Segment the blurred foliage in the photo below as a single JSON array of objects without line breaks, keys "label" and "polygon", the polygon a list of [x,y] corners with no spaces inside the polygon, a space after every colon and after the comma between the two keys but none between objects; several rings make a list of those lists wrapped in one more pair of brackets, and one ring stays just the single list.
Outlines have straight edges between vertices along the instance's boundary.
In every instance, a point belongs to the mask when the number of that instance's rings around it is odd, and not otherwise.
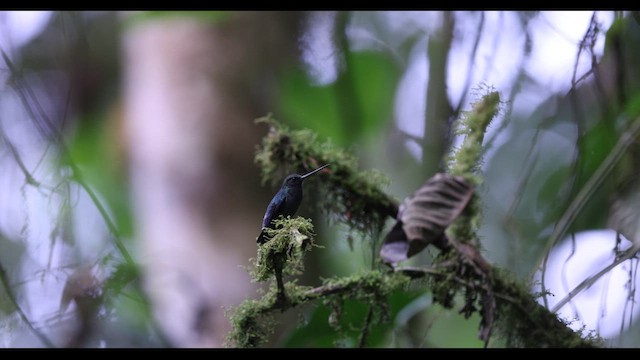
[{"label": "blurred foliage", "polygon": [[91,123],[96,125],[81,127],[70,145],[70,159],[82,169],[83,176],[101,195],[111,210],[120,235],[126,238],[133,236],[133,217],[131,212],[129,196],[126,181],[124,154],[120,152],[117,143],[114,147],[113,141],[119,135],[113,133],[113,129],[108,127],[111,123],[106,119],[81,119],[82,124]]},{"label": "blurred foliage", "polygon": [[[494,327],[506,335],[508,346],[568,347],[593,347],[597,339],[585,337],[568,328],[566,324],[536,302],[527,288],[513,279],[511,275],[491,267],[477,250],[478,240],[477,232],[481,222],[479,198],[475,197],[476,204],[463,208],[472,195],[464,179],[476,184],[482,183],[477,171],[483,150],[481,146],[486,128],[497,113],[501,99],[497,92],[489,92],[465,114],[457,130],[466,136],[461,146],[451,155],[450,168],[462,183],[455,186],[466,188],[461,206],[453,217],[461,214],[448,231],[444,241],[434,242],[432,224],[427,220],[428,231],[416,230],[415,240],[433,245],[442,251],[431,267],[406,268],[395,264],[410,256],[383,258],[393,271],[370,270],[353,275],[328,279],[318,288],[297,285],[297,279],[283,284],[283,269],[292,268],[291,274],[301,274],[301,256],[304,252],[304,239],[312,236],[309,222],[299,218],[279,220],[276,225],[284,228],[268,231],[275,236],[258,250],[259,257],[252,272],[254,279],[265,282],[269,273],[273,273],[278,288],[272,287],[260,300],[246,300],[229,314],[233,329],[229,337],[230,345],[241,347],[256,347],[264,343],[272,327],[273,313],[298,307],[312,300],[321,300],[330,310],[328,323],[339,335],[344,331],[340,320],[348,300],[357,300],[368,309],[361,327],[358,342],[350,346],[364,347],[373,325],[390,323],[389,296],[410,284],[410,279],[428,277],[428,281],[422,283],[432,293],[433,301],[448,309],[453,308],[458,298],[465,299],[459,312],[467,318],[480,313],[479,337],[487,347]],[[256,161],[264,165],[263,171],[267,179],[281,159],[289,157],[300,161],[322,159],[324,163],[335,164],[345,157],[344,152],[337,149],[326,150],[326,142],[302,141],[303,137],[315,139],[308,131],[291,131],[269,116],[258,120],[270,124],[270,131],[256,154]],[[340,183],[336,182],[326,189],[325,197],[330,198],[346,191],[353,194],[348,204],[364,203],[384,216],[398,217],[398,210],[388,211],[388,198],[380,196],[375,184],[367,184],[368,191],[354,191],[351,178],[359,179],[357,169],[349,169]],[[438,194],[439,203],[449,201],[448,197],[455,197],[427,181],[422,192],[430,200]],[[406,244],[410,234],[401,217],[391,233],[404,238],[404,242],[392,241]],[[428,217],[432,207],[408,204],[402,212],[413,211],[419,217]],[[343,208],[330,208],[348,225],[351,217],[342,215]],[[435,231],[443,232],[453,219],[446,219]],[[362,232],[374,232],[366,226],[355,228]],[[391,246],[388,234],[385,246]],[[355,324],[349,323],[347,327],[354,330]],[[416,196],[418,204],[425,204]]]},{"label": "blurred foliage", "polygon": [[[564,97],[548,92],[549,100],[542,103],[530,118],[525,118],[519,112],[513,113],[513,104],[509,104],[504,112],[514,114],[507,126],[501,125],[508,133],[499,147],[492,150],[486,169],[488,178],[483,188],[488,190],[492,210],[499,206],[508,211],[501,220],[493,213],[488,222],[498,226],[507,225],[499,237],[484,235],[490,243],[483,243],[489,254],[505,254],[514,270],[523,275],[530,273],[536,259],[535,255],[518,259],[522,253],[540,254],[550,228],[563,213],[568,204],[609,154],[626,127],[617,114],[611,113],[603,120],[590,115],[603,114],[602,101],[594,97],[594,90],[584,86]],[[291,105],[299,108],[295,118],[283,108],[283,113],[290,122],[312,128],[321,134],[331,134],[333,128],[337,128],[331,119],[333,115],[327,115],[313,122],[304,120],[325,112],[331,114],[338,113],[336,102],[327,101],[330,97],[326,94],[305,92],[306,87],[312,86],[313,81],[308,80],[307,85],[299,84],[297,90],[309,97],[316,96],[317,104],[324,104],[321,110],[306,104],[315,102],[308,98]],[[606,222],[603,210],[608,207],[610,195],[622,176],[613,175],[589,200],[588,204],[572,225],[571,231],[604,227]],[[540,13],[522,14],[521,20],[526,23],[540,16]],[[519,86],[535,83],[536,79],[523,78]],[[292,83],[285,83],[285,94],[297,91],[288,90]],[[508,242],[515,237],[512,245],[503,245],[499,241]],[[359,137],[357,132],[348,144],[352,143]],[[515,173],[516,177],[504,177],[510,173]],[[628,17],[617,21],[627,23]],[[487,228],[483,226],[482,232],[486,234]],[[337,77],[343,76],[342,68]],[[337,86],[338,80],[329,86]],[[565,139],[558,142],[558,136]],[[625,44],[633,43],[625,39]],[[506,187],[500,183],[510,183]],[[394,45],[386,44],[389,49]]]},{"label": "blurred foliage", "polygon": [[364,136],[380,131],[392,117],[393,100],[400,73],[396,65],[381,53],[371,52],[347,52],[345,62],[350,66],[339,73],[339,77],[335,82],[324,86],[315,85],[305,70],[297,69],[283,75],[281,82],[280,109],[283,117],[299,128],[309,128],[315,130],[320,136],[331,139],[340,145],[352,144]]},{"label": "blurred foliage", "polygon": [[144,11],[138,12],[127,18],[126,23],[127,24],[143,23],[147,21],[161,20],[163,19],[170,18],[183,17],[183,18],[209,22],[219,22],[226,21],[231,17],[232,13],[223,11],[167,11],[165,10],[161,11],[158,10],[154,11]]},{"label": "blurred foliage", "polygon": [[[614,12],[611,28],[592,23],[593,34],[574,44],[591,63],[584,78],[560,90],[549,85],[528,67],[532,48],[545,41],[532,35],[545,18],[545,12],[492,13],[498,26],[495,33],[473,23],[480,12],[451,12],[455,26],[447,53],[429,54],[426,44],[444,28],[442,12],[339,12],[329,17],[331,57],[337,58],[336,79],[322,85],[304,65],[272,73],[270,90],[258,89],[255,93],[274,93],[262,99],[286,125],[264,120],[271,128],[262,146],[268,150],[258,161],[264,177],[276,183],[288,171],[308,170],[331,160],[330,173],[323,180],[311,180],[320,194],[330,187],[349,190],[336,198],[308,195],[341,214],[353,229],[376,228],[366,236],[371,240],[386,226],[385,217],[369,218],[379,210],[353,200],[356,194],[375,194],[392,208],[396,200],[377,190],[377,185],[392,182],[391,192],[403,197],[413,192],[427,172],[421,157],[431,134],[408,134],[398,122],[400,97],[427,97],[400,91],[402,82],[421,72],[409,72],[415,63],[434,56],[447,62],[448,75],[438,92],[447,94],[450,102],[456,102],[448,88],[468,71],[479,75],[465,83],[474,88],[492,68],[480,69],[483,58],[493,62],[502,33],[517,33],[523,41],[522,51],[510,43],[511,52],[524,52],[519,71],[512,79],[493,86],[504,95],[504,116],[487,131],[485,160],[480,169],[484,180],[477,190],[484,219],[478,232],[482,253],[491,263],[517,273],[517,281],[529,279],[548,250],[545,245],[561,217],[640,114],[640,64],[638,12]],[[167,346],[154,327],[135,264],[126,264],[112,245],[115,236],[129,246],[136,229],[126,179],[127,162],[118,103],[122,76],[120,47],[128,25],[176,16],[221,24],[235,20],[232,12],[214,11],[201,12],[145,11],[122,17],[114,12],[54,12],[35,37],[18,47],[1,46],[15,64],[15,72],[3,65],[2,115],[0,123],[39,185],[27,184],[5,139],[0,139],[0,206],[0,261],[10,289],[0,289],[2,346],[41,346],[6,295],[11,291],[21,307],[37,309],[37,297],[52,298],[50,293],[35,295],[33,288],[60,287],[79,264],[101,264],[104,289],[90,346]],[[483,346],[475,337],[480,319],[476,313],[468,319],[431,301],[432,293],[417,288],[389,294],[389,324],[373,324],[366,343],[372,347],[407,346]],[[302,308],[303,325],[278,336],[275,346],[302,347],[356,346],[369,309],[353,299],[344,299],[337,332],[328,322],[332,309],[324,304]],[[640,167],[640,147],[634,143],[583,206],[568,233],[607,227],[611,202],[634,191]],[[372,242],[355,240],[348,249],[339,233],[317,225],[323,246],[320,273],[334,275],[371,266]],[[74,315],[54,313],[50,312],[30,321],[56,344]],[[473,57],[466,66],[458,53],[477,33],[494,41],[492,48]],[[118,230],[111,235],[79,182],[94,190]],[[637,346],[640,326],[637,321],[615,341],[624,346]],[[43,117],[64,135],[64,146],[55,142],[55,132],[36,130]],[[313,131],[293,131],[289,139],[279,135],[289,126]],[[491,346],[510,345],[508,331]],[[412,120],[426,129],[426,110]],[[48,244],[51,251],[43,256],[35,244]],[[336,153],[336,145],[349,148],[352,152]],[[603,55],[596,55],[595,46],[603,45]],[[358,167],[382,169],[359,173]],[[433,261],[428,254],[414,262]],[[504,22],[508,16],[516,19],[516,25]],[[454,298],[456,306],[465,302],[461,297]],[[473,95],[472,89],[463,89],[465,96]],[[312,144],[323,150],[311,153]],[[596,34],[605,34],[604,45]],[[27,100],[18,99],[22,90]]]},{"label": "blurred foliage", "polygon": [[[290,333],[288,337],[283,341],[282,346],[295,348],[306,347],[324,348],[333,347],[353,347],[357,346],[364,320],[367,315],[367,308],[354,301],[346,300],[342,308],[341,315],[338,320],[340,331],[336,331],[330,324],[328,320],[332,310],[323,304],[316,305],[302,311],[297,330]],[[399,312],[420,296],[420,292],[414,291],[412,292],[395,292],[390,295],[388,301],[390,308],[389,316],[392,320],[397,318]],[[394,346],[393,342],[388,336],[389,330],[387,324],[379,324],[373,326],[367,339],[367,347],[376,348]],[[395,328],[405,324],[395,324],[393,331],[401,331]]]},{"label": "blurred foliage", "polygon": [[[6,332],[2,337],[4,346],[93,347],[116,346],[157,346],[167,344],[155,328],[145,294],[142,290],[137,266],[128,255],[126,248],[135,229],[129,201],[121,136],[118,127],[120,113],[114,105],[120,77],[118,44],[120,40],[116,12],[52,12],[44,28],[34,38],[19,49],[2,49],[10,78],[2,98],[5,108],[23,117],[1,117],[0,125],[6,132],[3,145],[11,145],[19,149],[2,164],[8,168],[20,162],[24,173],[36,181],[21,186],[21,196],[27,206],[23,209],[14,209],[23,214],[21,233],[2,236],[0,242],[6,256],[0,257],[0,266],[7,267],[5,287],[18,302],[10,312],[23,314],[19,322],[1,321]],[[43,295],[30,296],[34,286],[45,291]],[[17,245],[24,250],[20,256],[11,250]],[[9,188],[6,183],[1,191],[6,195]],[[50,289],[63,290],[61,295]],[[41,341],[31,339],[35,334]]]}]

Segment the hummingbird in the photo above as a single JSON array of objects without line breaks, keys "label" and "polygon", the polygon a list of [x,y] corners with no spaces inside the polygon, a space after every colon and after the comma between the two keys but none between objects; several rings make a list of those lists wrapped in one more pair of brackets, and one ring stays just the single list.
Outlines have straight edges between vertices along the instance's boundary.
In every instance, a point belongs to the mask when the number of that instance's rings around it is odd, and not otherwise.
[{"label": "hummingbird", "polygon": [[303,175],[295,174],[288,175],[283,182],[281,187],[272,199],[268,206],[263,219],[261,232],[257,239],[257,243],[262,244],[268,240],[265,229],[274,227],[272,221],[276,219],[281,215],[285,216],[293,216],[296,212],[303,198],[302,183],[304,179],[312,175],[329,166],[329,164],[324,165]]}]

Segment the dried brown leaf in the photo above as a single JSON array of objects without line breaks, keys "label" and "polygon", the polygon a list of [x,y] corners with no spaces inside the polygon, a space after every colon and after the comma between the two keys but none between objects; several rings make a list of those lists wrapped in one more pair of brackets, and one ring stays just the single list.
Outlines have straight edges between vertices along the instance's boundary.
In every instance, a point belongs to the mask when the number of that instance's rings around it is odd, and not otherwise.
[{"label": "dried brown leaf", "polygon": [[398,221],[386,237],[380,252],[382,260],[387,263],[394,263],[405,260],[421,251],[430,244],[439,245],[443,243],[444,230],[459,216],[470,200],[474,190],[472,185],[463,178],[442,173],[438,173],[427,181],[412,195],[402,202],[398,216]]}]

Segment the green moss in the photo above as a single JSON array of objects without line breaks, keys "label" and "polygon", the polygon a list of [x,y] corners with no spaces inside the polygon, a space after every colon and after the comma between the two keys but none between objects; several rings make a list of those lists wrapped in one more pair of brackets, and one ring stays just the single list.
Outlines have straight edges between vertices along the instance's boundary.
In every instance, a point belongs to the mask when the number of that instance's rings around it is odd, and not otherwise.
[{"label": "green moss", "polygon": [[449,160],[449,174],[456,176],[462,176],[475,185],[479,185],[482,178],[476,175],[480,164],[483,151],[482,145],[486,129],[499,110],[500,104],[500,94],[494,90],[484,95],[481,100],[473,104],[471,111],[464,112],[457,123],[456,134],[465,136],[463,143],[460,148],[455,151]]},{"label": "green moss", "polygon": [[[259,246],[257,258],[253,262],[253,267],[250,271],[253,281],[262,282],[273,278],[276,266],[281,266],[284,274],[293,275],[301,274],[304,269],[303,257],[305,253],[313,248],[313,226],[311,220],[301,217],[281,217],[275,220],[275,229],[267,229],[270,240]],[[306,292],[311,288],[297,285],[295,280],[284,284],[287,300],[286,304],[278,304],[277,288],[274,280],[268,291],[258,300],[246,300],[237,307],[227,312],[233,329],[227,337],[227,346],[246,347],[256,347],[265,342],[272,331],[274,324],[272,313],[276,308],[280,307],[284,310],[289,307],[297,306],[307,300]]]},{"label": "green moss", "polygon": [[290,307],[294,307],[303,304],[309,300],[310,300],[309,293],[312,289],[312,287],[300,285],[297,284],[297,280],[293,279],[295,280],[290,281],[285,284],[285,288],[289,302]]},{"label": "green moss", "polygon": [[[278,301],[277,288],[273,284],[260,300],[246,300],[229,315],[234,329],[229,336],[229,344],[241,347],[255,347],[265,342],[273,326],[272,314],[277,311],[284,311],[312,301],[321,300],[330,310],[329,322],[339,332],[345,300],[360,302],[372,309],[371,324],[389,321],[389,307],[388,296],[394,292],[418,283],[432,292],[435,302],[449,309],[455,307],[455,299],[464,299],[464,307],[460,310],[467,318],[477,311],[485,324],[504,339],[506,346],[557,347],[597,346],[599,341],[592,335],[572,331],[565,322],[538,304],[527,286],[508,272],[492,269],[474,251],[479,245],[477,233],[482,221],[480,199],[475,193],[468,206],[457,220],[447,230],[448,237],[460,243],[473,243],[474,247],[455,247],[461,251],[442,251],[432,263],[439,271],[425,273],[426,279],[410,282],[408,277],[397,272],[370,271],[346,277],[325,279],[320,287],[314,288],[298,285],[294,280],[284,284],[287,301]],[[262,167],[262,181],[276,185],[289,172],[303,173],[327,163],[332,165],[316,177],[323,195],[320,205],[334,220],[346,223],[351,231],[366,234],[373,238],[378,234],[387,216],[395,216],[398,204],[379,189],[389,182],[377,171],[360,172],[354,155],[319,139],[309,130],[291,130],[269,116],[255,121],[269,125],[270,131],[257,151],[255,161]],[[303,255],[313,247],[313,226],[307,218],[281,218],[276,221],[276,230],[267,230],[272,239],[260,247],[252,274],[254,281],[265,281],[271,278],[277,265],[281,265],[285,274],[300,274],[303,270]],[[462,146],[451,155],[448,172],[463,177],[478,187],[482,182],[479,166],[483,151],[482,143],[487,126],[499,110],[500,98],[498,92],[490,91],[467,112],[458,123],[458,133],[465,136]]]},{"label": "green moss", "polygon": [[575,332],[569,328],[569,324],[552,313],[538,303],[530,292],[528,284],[516,278],[515,275],[505,270],[494,269],[492,273],[492,287],[495,293],[500,295],[495,298],[500,309],[499,316],[496,323],[496,333],[506,340],[506,347],[560,347],[564,348],[585,347],[597,347],[603,344],[602,340],[593,334],[582,331]]},{"label": "green moss", "polygon": [[[477,102],[473,104],[471,111],[464,112],[456,125],[456,134],[465,136],[460,148],[454,151],[449,160],[449,174],[463,177],[477,187],[482,183],[482,177],[479,170],[483,153],[482,145],[487,127],[499,111],[500,103],[500,94],[495,91],[489,91]],[[472,243],[476,246],[480,245],[476,234],[482,223],[482,210],[478,195],[474,194],[462,215],[446,230],[449,236],[459,241]]]},{"label": "green moss", "polygon": [[236,307],[226,312],[232,326],[232,330],[227,337],[226,346],[240,347],[244,348],[260,346],[268,340],[268,336],[272,333],[275,325],[273,314],[276,310],[282,311],[300,305],[309,300],[308,292],[312,289],[310,287],[298,285],[296,280],[285,283],[285,288],[289,302],[283,307],[277,306],[277,290],[275,286],[271,286],[269,290],[258,300],[246,300]]},{"label": "green moss", "polygon": [[228,336],[227,345],[241,347],[255,347],[264,343],[271,332],[274,324],[272,314],[277,311],[283,311],[319,299],[331,309],[330,323],[338,328],[343,305],[345,300],[359,301],[372,307],[374,311],[374,323],[385,322],[389,321],[389,314],[388,295],[407,286],[409,278],[399,273],[375,271],[371,271],[351,276],[324,280],[322,286],[317,288],[297,285],[296,281],[291,281],[285,284],[288,301],[285,305],[277,303],[277,290],[273,285],[265,295],[259,300],[247,300],[228,313],[233,329]]},{"label": "green moss", "polygon": [[323,287],[327,288],[344,289],[348,289],[338,294],[343,297],[348,297],[355,300],[366,302],[390,295],[394,291],[408,285],[409,281],[408,277],[400,273],[385,272],[377,270],[375,270],[344,277],[325,279],[323,282]]},{"label": "green moss", "polygon": [[274,322],[272,314],[267,310],[275,299],[274,292],[270,292],[271,295],[267,295],[259,300],[246,300],[227,314],[232,326],[232,330],[227,337],[226,345],[231,346],[244,348],[251,347],[255,347],[267,341],[268,336],[273,332],[273,328]]},{"label": "green moss", "polygon": [[293,172],[303,173],[328,163],[331,165],[320,174],[315,176],[324,196],[320,198],[319,207],[329,215],[331,220],[345,223],[353,230],[369,234],[377,234],[382,229],[387,216],[395,217],[394,208],[397,212],[397,203],[380,189],[389,185],[389,180],[377,170],[359,171],[357,159],[353,154],[338,147],[329,141],[320,141],[317,135],[309,130],[291,130],[269,115],[255,121],[259,124],[268,124],[269,132],[263,139],[262,145],[257,148],[255,162],[262,168],[262,183],[278,184],[286,174]]},{"label": "green moss", "polygon": [[315,246],[314,241],[313,225],[310,219],[299,217],[293,218],[289,217],[283,218],[281,217],[275,220],[275,229],[268,229],[266,230],[271,239],[258,247],[258,251],[251,274],[253,281],[262,282],[267,280],[274,274],[274,270],[277,263],[284,261],[283,273],[289,275],[298,275],[302,273],[304,269],[304,254]]},{"label": "green moss", "polygon": [[[385,272],[375,270],[346,277],[327,279],[323,281],[323,288],[329,290],[322,297],[324,305],[328,307],[331,311],[329,322],[331,326],[338,331],[340,331],[340,317],[345,300],[351,300],[361,302],[373,309],[373,319],[372,323],[381,323],[388,322],[390,312],[388,298],[394,291],[400,290],[408,286],[409,282],[409,278],[399,273]],[[331,291],[331,289],[336,289],[336,291]]]}]

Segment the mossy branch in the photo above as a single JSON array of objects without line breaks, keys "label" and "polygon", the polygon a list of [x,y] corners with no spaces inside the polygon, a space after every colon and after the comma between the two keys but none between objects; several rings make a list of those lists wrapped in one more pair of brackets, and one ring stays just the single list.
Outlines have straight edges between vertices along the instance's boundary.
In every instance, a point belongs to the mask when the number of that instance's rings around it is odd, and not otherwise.
[{"label": "mossy branch", "polygon": [[228,337],[228,344],[240,347],[255,347],[265,342],[273,324],[272,315],[277,312],[283,312],[309,302],[320,299],[334,310],[334,318],[339,318],[340,309],[345,299],[351,299],[367,303],[371,313],[367,318],[368,327],[375,320],[379,321],[388,318],[387,296],[402,287],[408,280],[404,275],[387,272],[374,271],[348,277],[328,279],[324,281],[322,286],[314,288],[297,285],[295,280],[284,284],[282,274],[293,275],[301,274],[304,268],[303,263],[304,254],[316,247],[314,240],[313,226],[310,220],[302,217],[290,218],[280,218],[274,222],[275,229],[267,229],[271,239],[258,248],[258,257],[252,261],[253,267],[250,272],[254,281],[263,282],[271,279],[275,275],[275,288],[272,283],[268,291],[258,300],[247,300],[234,309],[230,315],[233,330]]},{"label": "mossy branch", "polygon": [[[319,207],[337,221],[343,222],[356,231],[366,232],[381,229],[387,217],[396,218],[398,211],[399,202],[380,189],[390,182],[383,174],[375,170],[363,171],[359,169],[356,157],[351,153],[343,150],[329,141],[321,141],[311,130],[291,130],[270,115],[256,120],[258,124],[263,123],[269,125],[269,130],[257,152],[255,160],[262,170],[262,182],[274,185],[290,172],[304,173],[314,169],[323,164],[330,163],[330,167],[323,171],[323,177],[320,187],[327,196],[320,199]],[[280,168],[286,170],[279,173]]]},{"label": "mossy branch", "polygon": [[[491,266],[481,255],[479,251],[480,242],[477,232],[482,223],[482,212],[479,195],[475,193],[464,212],[447,230],[447,235],[460,261],[454,262],[455,266],[447,268],[448,277],[437,277],[432,289],[434,296],[442,293],[450,298],[461,290],[467,299],[463,312],[467,316],[478,310],[482,318],[479,336],[487,344],[494,329],[502,334],[508,346],[543,347],[592,347],[598,344],[597,340],[589,337],[583,338],[581,334],[573,331],[553,313],[537,303],[527,286],[513,278],[511,274]],[[465,136],[461,147],[453,152],[449,162],[450,175],[461,176],[478,188],[482,182],[480,166],[484,149],[482,145],[487,127],[500,110],[500,93],[490,90],[479,101],[474,104],[471,111],[464,113],[458,123],[457,134]],[[452,261],[445,256],[446,261]],[[476,303],[480,309],[475,308]]]},{"label": "mossy branch", "polygon": [[[588,335],[583,338],[580,333],[570,329],[567,324],[536,302],[528,291],[513,275],[497,269],[492,269],[491,283],[481,283],[461,275],[459,271],[460,261],[451,260],[442,262],[431,267],[399,267],[392,271],[371,271],[343,278],[326,279],[322,286],[314,287],[302,286],[293,281],[285,284],[288,301],[284,303],[278,301],[277,290],[272,287],[260,300],[247,300],[235,309],[230,317],[234,329],[228,336],[228,345],[240,347],[256,347],[264,343],[273,326],[273,317],[275,313],[287,311],[313,301],[321,300],[334,309],[339,317],[339,306],[346,298],[369,304],[378,321],[384,320],[388,315],[386,300],[391,293],[404,290],[416,279],[428,279],[427,285],[435,294],[463,289],[474,291],[491,289],[495,296],[497,306],[500,312],[497,329],[508,341],[508,346],[537,347],[592,347],[598,345],[599,340]],[[338,321],[334,318],[329,320],[335,325]]]},{"label": "mossy branch", "polygon": [[[467,318],[477,311],[481,315],[480,330],[478,336],[487,346],[492,334],[498,314],[498,304],[496,297],[490,265],[484,260],[479,251],[480,242],[477,233],[482,223],[482,210],[479,197],[476,191],[472,196],[466,208],[463,212],[446,231],[451,243],[460,255],[462,261],[456,271],[460,274],[464,274],[468,280],[481,284],[481,286],[465,287],[464,292],[466,302],[462,311]],[[499,111],[500,103],[500,94],[495,91],[490,91],[477,102],[473,106],[471,111],[463,113],[457,124],[457,135],[464,135],[462,146],[453,153],[450,161],[449,171],[452,175],[462,177],[478,188],[482,181],[482,177],[479,172],[483,151],[483,141],[487,127]]]},{"label": "mossy branch", "polygon": [[[482,146],[486,129],[499,110],[500,104],[499,92],[491,91],[473,105],[473,110],[463,113],[455,133],[466,136],[460,148],[453,152],[450,158],[448,171],[451,175],[463,177],[477,188],[482,182],[482,177],[479,172],[483,151]],[[479,197],[476,192],[472,197],[464,213],[449,227],[447,232],[450,237],[463,242],[470,242],[476,246],[480,245],[476,234],[482,223],[482,214]]]},{"label": "mossy branch", "polygon": [[500,314],[497,329],[507,341],[507,346],[532,347],[593,347],[601,344],[601,339],[588,334],[574,331],[568,327],[569,324],[559,319],[552,313],[535,301],[525,286],[511,274],[499,269],[491,269],[490,283],[481,284],[477,282],[456,274],[454,262],[448,262],[429,267],[397,267],[395,271],[407,275],[412,279],[429,278],[433,281],[439,283],[438,287],[461,288],[476,291],[479,287],[486,291],[492,291]]},{"label": "mossy branch", "polygon": [[229,318],[234,328],[228,337],[228,345],[240,347],[255,347],[264,343],[271,330],[273,323],[273,314],[277,312],[283,312],[309,302],[322,299],[324,303],[337,309],[347,299],[368,303],[378,320],[385,320],[388,316],[387,297],[393,292],[403,288],[409,283],[409,277],[399,273],[372,271],[352,276],[327,279],[323,281],[323,285],[315,288],[298,285],[294,280],[285,284],[287,299],[284,303],[278,300],[277,289],[272,288],[258,300],[247,300],[234,309]]},{"label": "mossy branch", "polygon": [[[475,196],[456,222],[447,229],[449,247],[441,252],[431,268],[415,268],[399,267],[386,271],[374,270],[349,277],[326,279],[321,287],[298,286],[295,280],[271,288],[258,300],[247,300],[234,310],[230,317],[233,327],[228,339],[230,344],[241,347],[255,347],[263,343],[271,330],[274,313],[286,311],[311,301],[322,300],[333,312],[329,322],[335,324],[343,302],[347,298],[363,302],[373,310],[366,320],[361,339],[363,343],[371,322],[384,321],[388,313],[387,295],[406,288],[413,278],[427,278],[426,286],[432,293],[435,301],[448,308],[453,307],[455,296],[463,295],[466,301],[461,311],[467,317],[476,311],[482,315],[480,336],[487,343],[493,329],[502,334],[508,346],[547,347],[586,347],[599,345],[596,339],[582,336],[568,327],[566,323],[537,303],[526,284],[504,271],[492,266],[480,256],[477,232],[482,220],[478,195]],[[320,206],[335,219],[345,223],[355,230],[374,234],[382,228],[387,217],[397,218],[399,203],[380,189],[388,181],[376,171],[360,172],[355,157],[327,142],[321,142],[310,130],[291,130],[268,116],[256,122],[269,124],[270,129],[256,155],[256,161],[262,168],[263,182],[275,183],[283,177],[278,168],[303,173],[326,163],[332,163],[321,184],[324,195]],[[454,152],[450,160],[449,173],[463,177],[474,185],[481,185],[482,178],[478,171],[483,151],[482,143],[486,127],[499,110],[500,95],[493,91],[488,93],[468,112],[464,114],[458,133],[466,136],[462,146]],[[308,248],[293,251],[299,255],[289,256],[292,244],[305,243],[294,239],[312,239],[313,235],[311,226],[298,218],[281,220],[282,229],[273,230],[272,234],[276,242],[259,251],[257,263],[273,265],[274,254],[287,254],[284,266],[291,260],[292,273],[301,270],[302,256]],[[276,268],[267,266],[253,272],[255,281],[265,281]],[[281,293],[286,292],[286,301],[281,301]],[[272,254],[262,259],[263,254]]]}]

